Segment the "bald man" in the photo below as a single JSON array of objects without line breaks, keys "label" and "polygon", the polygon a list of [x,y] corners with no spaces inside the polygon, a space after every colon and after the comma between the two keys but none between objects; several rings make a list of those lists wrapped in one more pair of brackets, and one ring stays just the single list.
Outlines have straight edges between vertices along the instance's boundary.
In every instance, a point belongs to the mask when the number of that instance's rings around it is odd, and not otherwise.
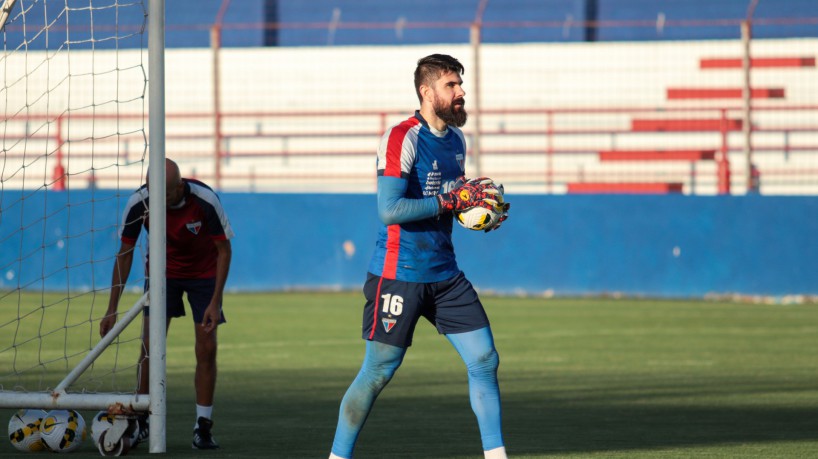
[{"label": "bald man", "polygon": [[[192,446],[197,449],[215,449],[219,447],[212,435],[212,412],[216,380],[217,326],[226,321],[222,312],[222,298],[232,256],[231,239],[234,234],[218,197],[212,189],[203,183],[193,179],[182,178],[177,163],[166,158],[166,206],[167,244],[166,248],[167,320],[168,328],[172,318],[186,315],[182,295],[186,293],[194,322],[196,365],[195,375],[196,407],[197,412]],[[113,267],[111,292],[106,315],[100,323],[100,333],[103,337],[111,330],[116,320],[118,304],[132,266],[134,248],[143,227],[149,232],[147,177],[146,183],[132,194],[125,207],[120,233],[121,245]],[[148,348],[148,307],[143,320],[143,344],[138,372],[138,394],[148,394],[148,360],[145,354]],[[140,432],[138,443],[148,438],[147,419],[140,418]],[[148,262],[146,257],[144,265],[147,278]]]}]

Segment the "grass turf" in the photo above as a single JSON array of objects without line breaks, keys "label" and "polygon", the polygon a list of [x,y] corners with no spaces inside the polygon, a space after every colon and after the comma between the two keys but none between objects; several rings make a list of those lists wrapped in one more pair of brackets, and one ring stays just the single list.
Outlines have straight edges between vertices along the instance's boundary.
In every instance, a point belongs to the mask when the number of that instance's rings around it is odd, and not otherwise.
[{"label": "grass turf", "polygon": [[[704,457],[731,458],[808,457],[818,455],[818,307],[809,304],[783,306],[694,301],[511,298],[485,296],[483,300],[489,313],[501,359],[500,379],[503,402],[504,430],[509,456],[520,458],[675,458]],[[341,397],[358,370],[364,352],[360,329],[362,297],[357,293],[285,293],[279,294],[228,294],[225,302],[228,323],[219,329],[219,376],[214,416],[214,434],[223,449],[200,453],[189,448],[195,413],[192,387],[194,366],[192,321],[189,317],[173,320],[168,340],[167,450],[170,457],[313,458],[328,457]],[[355,458],[482,458],[477,423],[469,407],[465,369],[454,350],[428,323],[421,323],[402,367],[379,398],[358,442]],[[0,446],[2,457],[32,457],[4,444]],[[90,440],[75,455],[98,456]],[[129,456],[148,456],[144,445]],[[7,420],[12,411],[0,410]],[[89,423],[93,413],[83,413]]]}]

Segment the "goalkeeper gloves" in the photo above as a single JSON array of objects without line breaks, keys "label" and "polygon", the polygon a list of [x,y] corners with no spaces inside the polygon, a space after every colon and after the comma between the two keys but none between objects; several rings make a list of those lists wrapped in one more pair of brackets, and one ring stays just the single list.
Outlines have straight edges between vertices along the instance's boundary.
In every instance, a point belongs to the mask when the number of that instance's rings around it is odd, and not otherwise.
[{"label": "goalkeeper gloves", "polygon": [[[501,216],[498,221],[492,225],[484,229],[485,232],[488,232],[499,229],[501,225],[508,217],[508,211],[510,208],[510,203],[504,201],[504,186],[501,184],[494,189],[494,197],[485,199],[485,202],[492,204],[493,210]],[[491,192],[491,187],[485,191]]]},{"label": "goalkeeper gloves", "polygon": [[490,209],[494,208],[497,202],[494,197],[498,191],[494,188],[492,180],[486,177],[482,177],[465,182],[465,177],[461,177],[457,182],[462,184],[456,187],[451,191],[437,196],[439,205],[441,212],[462,211],[477,206],[484,207]]}]

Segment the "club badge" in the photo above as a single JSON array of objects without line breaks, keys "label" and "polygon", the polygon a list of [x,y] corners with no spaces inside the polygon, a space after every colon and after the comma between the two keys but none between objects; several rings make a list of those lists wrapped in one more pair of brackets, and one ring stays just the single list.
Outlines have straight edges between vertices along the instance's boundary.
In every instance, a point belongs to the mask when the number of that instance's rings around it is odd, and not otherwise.
[{"label": "club badge", "polygon": [[396,319],[386,318],[382,318],[382,323],[386,333],[390,333],[396,324],[397,320]]},{"label": "club badge", "polygon": [[195,222],[187,223],[186,226],[189,231],[196,235],[198,235],[202,225],[200,221]]}]

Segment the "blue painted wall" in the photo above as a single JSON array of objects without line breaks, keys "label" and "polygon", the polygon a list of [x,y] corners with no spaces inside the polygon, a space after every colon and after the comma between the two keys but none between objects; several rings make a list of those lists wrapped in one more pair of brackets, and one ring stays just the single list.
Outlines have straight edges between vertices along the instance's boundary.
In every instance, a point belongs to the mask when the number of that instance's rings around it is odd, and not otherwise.
[{"label": "blue painted wall", "polygon": [[[514,204],[512,217],[502,229],[505,234],[489,235],[493,248],[491,273],[480,272],[478,256],[460,257],[461,263],[476,283],[503,290],[541,291],[552,288],[557,294],[623,292],[629,294],[683,297],[728,292],[775,295],[818,292],[818,275],[810,262],[818,253],[816,238],[818,199],[806,197],[590,196],[530,196],[508,197]],[[474,234],[462,240],[471,246],[479,243]]]},{"label": "blue painted wall", "polygon": [[[487,234],[455,228],[455,243],[460,266],[478,288],[504,293],[553,291],[557,295],[620,293],[664,297],[698,297],[714,292],[770,295],[818,294],[818,271],[813,260],[818,259],[818,197],[577,196],[509,195],[512,215],[501,230]],[[228,285],[230,290],[253,291],[326,288],[357,289],[362,285],[377,230],[374,195],[302,195],[238,193],[221,196],[237,235],[234,241],[234,260]],[[0,289],[17,288],[63,290],[68,286],[78,290],[108,288],[114,255],[118,247],[116,228],[127,195],[98,190],[66,193],[32,192],[22,201],[20,192],[3,191],[0,201]]]}]

